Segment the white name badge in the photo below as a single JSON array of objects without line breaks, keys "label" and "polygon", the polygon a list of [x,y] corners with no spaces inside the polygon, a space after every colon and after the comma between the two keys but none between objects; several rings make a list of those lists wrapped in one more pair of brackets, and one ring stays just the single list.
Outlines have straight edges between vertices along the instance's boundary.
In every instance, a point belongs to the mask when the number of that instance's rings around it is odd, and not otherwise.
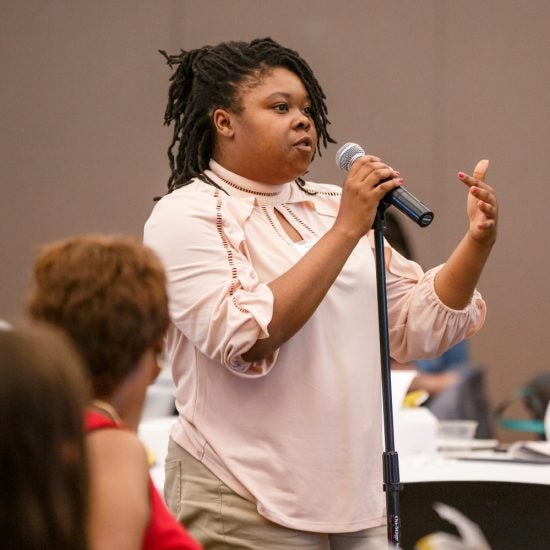
[{"label": "white name badge", "polygon": [[294,248],[303,256],[315,245],[318,240],[319,239],[315,238],[313,239],[309,239],[296,242],[293,243]]}]

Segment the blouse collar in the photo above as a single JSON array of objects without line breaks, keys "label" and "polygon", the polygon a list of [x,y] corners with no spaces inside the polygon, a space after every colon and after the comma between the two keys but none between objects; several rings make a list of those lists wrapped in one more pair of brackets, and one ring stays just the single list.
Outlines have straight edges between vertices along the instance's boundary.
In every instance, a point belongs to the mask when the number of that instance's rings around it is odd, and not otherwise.
[{"label": "blouse collar", "polygon": [[292,191],[293,181],[280,184],[268,184],[255,181],[245,178],[226,169],[211,158],[209,165],[210,169],[206,171],[206,175],[218,184],[231,195],[240,197],[251,201],[258,205],[274,205],[288,202]]}]

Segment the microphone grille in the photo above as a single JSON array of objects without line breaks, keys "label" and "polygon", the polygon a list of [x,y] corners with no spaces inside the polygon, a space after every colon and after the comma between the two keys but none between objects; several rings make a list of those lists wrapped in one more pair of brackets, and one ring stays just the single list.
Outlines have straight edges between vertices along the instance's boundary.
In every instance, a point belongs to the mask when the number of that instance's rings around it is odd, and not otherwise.
[{"label": "microphone grille", "polygon": [[336,154],[336,163],[338,167],[346,171],[348,171],[355,160],[360,157],[366,154],[363,148],[357,144],[349,142],[340,147]]}]

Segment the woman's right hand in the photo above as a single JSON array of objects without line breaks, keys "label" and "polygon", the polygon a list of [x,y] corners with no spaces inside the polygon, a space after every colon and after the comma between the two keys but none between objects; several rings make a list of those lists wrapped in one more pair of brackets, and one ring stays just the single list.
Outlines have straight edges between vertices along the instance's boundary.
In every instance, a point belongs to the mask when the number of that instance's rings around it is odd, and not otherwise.
[{"label": "woman's right hand", "polygon": [[322,300],[360,239],[371,229],[379,202],[386,193],[399,186],[403,181],[393,169],[376,157],[365,155],[354,162],[344,183],[339,212],[331,229],[290,269],[268,284],[274,295],[273,316],[268,328],[270,336],[257,341],[253,347],[241,357],[247,361],[253,362],[267,357],[297,332],[311,316]]},{"label": "woman's right hand", "polygon": [[371,155],[365,155],[354,161],[343,184],[343,191],[339,211],[333,227],[359,239],[372,228],[379,203],[388,192],[402,185],[403,181],[396,172],[379,158]]}]

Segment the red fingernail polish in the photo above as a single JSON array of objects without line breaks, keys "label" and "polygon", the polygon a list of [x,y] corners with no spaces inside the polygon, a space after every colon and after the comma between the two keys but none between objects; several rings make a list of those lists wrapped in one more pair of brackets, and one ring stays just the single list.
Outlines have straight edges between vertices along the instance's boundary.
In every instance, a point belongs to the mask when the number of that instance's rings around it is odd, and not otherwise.
[{"label": "red fingernail polish", "polygon": [[472,194],[476,194],[478,191],[479,190],[475,187],[471,187],[473,188],[470,188]]},{"label": "red fingernail polish", "polygon": [[461,172],[459,172],[458,175],[459,179],[464,179],[465,175],[465,173]]}]

